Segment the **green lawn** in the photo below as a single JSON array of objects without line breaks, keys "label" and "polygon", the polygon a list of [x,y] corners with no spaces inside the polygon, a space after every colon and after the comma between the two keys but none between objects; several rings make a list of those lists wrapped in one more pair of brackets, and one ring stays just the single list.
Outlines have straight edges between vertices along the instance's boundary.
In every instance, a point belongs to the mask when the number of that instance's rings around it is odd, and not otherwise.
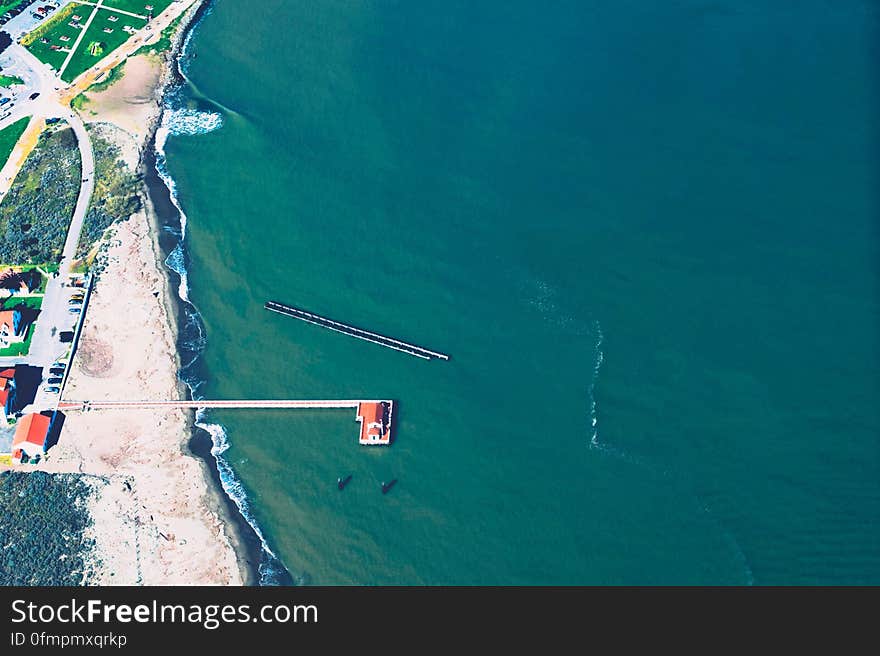
[{"label": "green lawn", "polygon": [[22,342],[12,344],[5,348],[0,348],[0,357],[17,356],[26,355],[29,351],[35,328],[36,323],[34,322],[28,327],[25,340]]},{"label": "green lawn", "polygon": [[4,166],[17,142],[25,130],[30,120],[30,117],[25,117],[0,131],[0,167]]},{"label": "green lawn", "polygon": [[[82,29],[69,26],[75,15],[80,17],[79,23],[84,24],[94,7],[74,3],[57,12],[40,26],[25,36],[22,42],[39,60],[47,63],[56,70],[60,69],[69,52],[52,49],[53,45],[69,51],[73,46]],[[62,40],[66,37],[67,41]]]},{"label": "green lawn", "polygon": [[10,310],[22,305],[28,308],[36,309],[40,309],[43,300],[42,296],[36,296],[21,297],[13,295],[3,300],[0,306],[0,310]]},{"label": "green lawn", "polygon": [[0,0],[0,15],[14,8],[23,2],[25,0]]},{"label": "green lawn", "polygon": [[[5,348],[0,348],[0,357],[7,356],[15,356],[26,355],[29,351],[35,328],[36,322],[33,322],[28,328],[24,342],[15,343]],[[26,307],[39,310],[43,301],[43,297],[22,297],[12,296],[3,300],[0,304],[0,310],[9,310],[22,305]]]},{"label": "green lawn", "polygon": [[154,17],[158,15],[163,11],[171,4],[173,0],[105,0],[102,6],[115,8],[145,16],[149,13],[145,6],[153,6],[152,13]]},{"label": "green lawn", "polygon": [[11,76],[0,74],[0,87],[9,87],[15,84],[22,84],[24,83],[22,79],[16,76]]},{"label": "green lawn", "polygon": [[[113,52],[132,36],[125,28],[140,30],[147,24],[147,20],[100,8],[94,17],[62,76],[63,81],[70,82]],[[60,11],[26,36],[21,42],[40,60],[47,63],[56,70],[60,69],[81,32],[81,28],[72,27],[71,23],[85,24],[94,10],[92,6],[75,3]],[[146,5],[153,6],[152,13],[155,17],[169,6],[173,0],[106,0],[103,5],[140,15],[147,15]],[[95,54],[91,53],[93,43],[97,46]],[[79,21],[74,21],[73,16],[80,16]]]},{"label": "green lawn", "polygon": [[[139,30],[145,25],[147,21],[107,11],[99,11],[86,33],[79,47],[62,75],[62,80],[69,82],[73,80],[83,72],[96,64],[119,47],[132,36],[122,28],[126,26]],[[91,43],[101,43],[101,51],[99,55],[92,55],[89,49]],[[110,33],[103,32],[106,29],[112,29]],[[119,19],[113,22],[111,18]]]}]

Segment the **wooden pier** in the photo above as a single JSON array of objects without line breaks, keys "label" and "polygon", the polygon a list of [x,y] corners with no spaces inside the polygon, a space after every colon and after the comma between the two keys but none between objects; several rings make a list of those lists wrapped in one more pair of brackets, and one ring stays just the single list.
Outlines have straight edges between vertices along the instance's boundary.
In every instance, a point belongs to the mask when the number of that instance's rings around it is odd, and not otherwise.
[{"label": "wooden pier", "polygon": [[58,403],[58,410],[76,411],[143,408],[152,408],[156,409],[167,408],[197,409],[206,408],[233,408],[248,409],[267,408],[274,409],[297,408],[356,408],[362,403],[373,402],[378,403],[382,401],[342,400],[203,400],[119,400],[83,401],[65,400]]},{"label": "wooden pier", "polygon": [[352,408],[356,409],[355,420],[361,424],[359,435],[359,443],[365,445],[390,445],[392,440],[393,400],[216,400],[195,400],[63,400],[58,403],[57,409],[61,411],[79,411],[83,412],[103,410],[136,409],[203,409],[207,408],[226,409],[330,409]]},{"label": "wooden pier", "polygon": [[451,359],[448,355],[428,349],[383,335],[340,322],[291,306],[274,301],[269,301],[265,303],[265,309],[272,311],[360,339],[405,353],[425,360],[438,359],[447,360]]}]

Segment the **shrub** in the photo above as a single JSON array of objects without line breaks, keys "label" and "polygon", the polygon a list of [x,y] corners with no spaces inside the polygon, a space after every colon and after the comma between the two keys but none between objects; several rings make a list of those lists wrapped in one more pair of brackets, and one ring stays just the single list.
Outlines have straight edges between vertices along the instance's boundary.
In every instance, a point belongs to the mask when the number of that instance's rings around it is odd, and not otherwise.
[{"label": "shrub", "polygon": [[95,546],[86,536],[85,531],[92,523],[85,503],[95,492],[76,474],[49,474],[42,472],[2,472],[0,476],[0,574],[0,585],[79,585],[83,583],[86,563]]},{"label": "shrub", "polygon": [[30,155],[16,178],[12,187],[0,207],[0,261],[8,263],[42,263],[59,259],[79,191],[81,176],[81,165],[75,137],[71,129],[48,131],[43,133],[37,146]]},{"label": "shrub", "polygon": [[86,256],[94,243],[100,239],[104,232],[114,221],[127,218],[140,208],[139,179],[121,158],[118,147],[101,135],[99,131],[89,129],[95,158],[95,187],[88,212],[85,218],[76,256],[79,260]]}]

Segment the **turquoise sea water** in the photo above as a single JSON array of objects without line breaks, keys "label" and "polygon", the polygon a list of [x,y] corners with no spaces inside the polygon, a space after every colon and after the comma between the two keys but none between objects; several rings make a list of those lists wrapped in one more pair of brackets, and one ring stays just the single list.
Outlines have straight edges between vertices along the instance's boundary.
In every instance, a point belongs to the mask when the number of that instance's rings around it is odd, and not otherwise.
[{"label": "turquoise sea water", "polygon": [[[877,49],[880,13],[875,2],[674,1],[436,2],[266,0],[258,13],[247,3],[217,0],[190,43],[182,121],[223,120],[216,131],[168,138],[166,156],[186,216],[190,297],[202,314],[206,338],[199,393],[210,398],[394,398],[399,402],[395,444],[389,449],[360,448],[352,411],[225,411],[206,418],[226,430],[229,461],[267,543],[297,580],[321,584],[457,584],[880,583],[880,345]],[[264,311],[273,298],[452,354],[451,362],[426,362]],[[400,482],[384,497],[378,485],[394,477]],[[335,480],[349,473],[354,479],[341,494]]]}]

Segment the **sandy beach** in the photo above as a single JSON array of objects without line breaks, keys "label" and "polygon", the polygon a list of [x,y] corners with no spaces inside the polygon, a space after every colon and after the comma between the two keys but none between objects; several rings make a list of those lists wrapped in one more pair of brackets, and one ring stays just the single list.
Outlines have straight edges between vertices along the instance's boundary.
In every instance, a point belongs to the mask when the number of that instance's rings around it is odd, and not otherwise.
[{"label": "sandy beach", "polygon": [[162,82],[163,63],[160,57],[153,55],[138,55],[129,58],[123,65],[121,78],[104,90],[87,94],[88,103],[80,113],[86,123],[107,122],[114,124],[123,130],[139,145],[144,144],[149,136],[150,127],[160,109],[160,99],[156,92]]},{"label": "sandy beach", "polygon": [[[205,462],[191,454],[187,445],[192,434],[192,412],[179,410],[69,412],[66,416],[61,439],[37,468],[45,471],[88,474],[95,490],[90,509],[94,523],[90,530],[97,546],[85,583],[101,585],[116,584],[173,585],[177,584],[236,585],[252,582],[222,497]],[[94,288],[65,392],[65,399],[183,399],[186,392],[176,375],[179,365],[173,295],[156,236],[157,225],[145,188],[141,193],[144,208],[126,220],[115,223],[106,234],[96,261],[102,269]],[[82,117],[118,146],[127,165],[136,170],[161,112],[161,95],[169,73],[161,57],[142,54],[127,61],[123,77],[107,89],[88,96]]]},{"label": "sandy beach", "polygon": [[[98,547],[95,576],[92,584],[240,584],[245,580],[222,520],[223,504],[210,485],[206,464],[186,452],[191,430],[190,419],[186,411],[125,410],[67,414],[61,439],[39,468],[51,472],[79,472],[105,477],[111,484],[101,489],[93,502],[94,536]],[[148,212],[140,212],[115,226],[106,254],[107,264],[94,290],[65,396],[71,399],[175,399],[183,395],[176,377],[177,362],[171,318],[166,306],[168,279],[157,268]]]}]

